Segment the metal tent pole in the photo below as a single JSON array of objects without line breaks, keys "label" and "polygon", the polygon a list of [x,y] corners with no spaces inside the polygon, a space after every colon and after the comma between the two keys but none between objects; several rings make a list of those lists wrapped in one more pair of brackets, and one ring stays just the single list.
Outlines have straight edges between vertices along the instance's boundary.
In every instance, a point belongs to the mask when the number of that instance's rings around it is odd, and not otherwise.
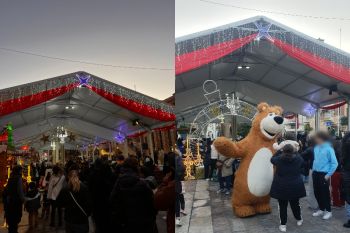
[{"label": "metal tent pole", "polygon": [[320,111],[318,107],[316,110],[315,117],[315,131],[318,131],[319,130],[320,122],[320,118],[319,120],[320,115]]}]

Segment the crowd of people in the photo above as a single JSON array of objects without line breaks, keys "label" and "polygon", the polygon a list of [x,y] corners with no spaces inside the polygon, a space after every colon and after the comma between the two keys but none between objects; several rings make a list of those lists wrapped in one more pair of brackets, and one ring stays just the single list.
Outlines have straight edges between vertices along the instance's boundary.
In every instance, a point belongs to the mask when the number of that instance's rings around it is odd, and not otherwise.
[{"label": "crowd of people", "polygon": [[[272,158],[271,161],[275,168],[275,173],[270,193],[270,196],[278,201],[280,222],[279,230],[283,232],[287,231],[287,208],[289,204],[298,226],[302,226],[303,220],[299,200],[306,197],[310,208],[314,210],[313,217],[320,217],[324,220],[332,219],[332,206],[337,207],[345,207],[346,215],[349,221],[342,225],[346,228],[350,228],[350,133],[347,133],[342,139],[330,136],[327,132],[320,131],[312,135],[305,135],[297,139],[295,135],[286,134],[285,136],[279,138],[275,148],[277,152]],[[239,160],[225,157],[219,154],[212,144],[211,140],[207,140],[203,149],[204,165],[204,178],[207,180],[217,180],[219,183],[219,188],[217,192],[229,195],[232,191],[234,180],[234,174],[239,165]],[[310,195],[306,195],[306,185],[308,186]]]},{"label": "crowd of people", "polygon": [[37,232],[40,217],[53,228],[64,225],[66,233],[88,233],[92,225],[95,233],[111,233],[115,232],[134,233],[158,233],[156,218],[158,211],[167,211],[166,226],[168,233],[175,231],[175,189],[179,188],[177,180],[182,179],[176,171],[176,163],[178,155],[173,152],[164,155],[164,163],[161,170],[149,155],[140,157],[132,156],[125,158],[121,155],[117,157],[115,161],[104,159],[98,159],[91,163],[84,161],[67,161],[64,165],[58,164],[53,165],[45,160],[40,166],[32,164],[32,181],[27,185],[22,176],[22,168],[19,164],[13,167],[6,187],[3,193],[3,199],[5,218],[9,233],[17,233],[19,224],[22,218],[23,210],[28,212],[29,231]]}]

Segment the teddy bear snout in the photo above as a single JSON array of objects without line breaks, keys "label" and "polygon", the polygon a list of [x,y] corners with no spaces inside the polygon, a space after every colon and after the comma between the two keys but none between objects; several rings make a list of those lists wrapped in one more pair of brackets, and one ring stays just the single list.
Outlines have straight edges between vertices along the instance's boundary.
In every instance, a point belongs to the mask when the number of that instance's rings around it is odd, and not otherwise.
[{"label": "teddy bear snout", "polygon": [[283,117],[279,116],[275,116],[274,119],[275,122],[280,125],[282,124],[284,120]]}]

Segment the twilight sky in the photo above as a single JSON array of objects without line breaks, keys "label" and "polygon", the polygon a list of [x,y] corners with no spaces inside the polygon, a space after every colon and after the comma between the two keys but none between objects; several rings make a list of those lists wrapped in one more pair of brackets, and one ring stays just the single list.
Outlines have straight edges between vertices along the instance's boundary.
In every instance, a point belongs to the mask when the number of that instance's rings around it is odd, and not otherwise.
[{"label": "twilight sky", "polygon": [[[0,0],[0,67],[1,72],[0,89],[78,71],[85,71],[132,89],[136,86],[136,90],[156,98],[165,99],[174,93],[174,0],[60,0],[35,0],[31,1],[7,0]],[[82,64],[53,60],[5,51],[1,48],[13,49],[50,56],[97,63],[126,66],[135,66],[165,68],[171,70],[144,70],[108,67]]]},{"label": "twilight sky", "polygon": [[[340,47],[340,27],[342,32],[341,49],[350,53],[350,20],[335,20],[313,19],[300,17],[286,16],[275,14],[264,13],[211,4],[198,0],[176,0],[175,9],[176,9],[175,18],[175,35],[177,37],[208,29],[237,21],[259,15],[264,15],[272,19],[292,28],[315,38],[320,38],[325,39],[325,43],[330,44],[338,48]],[[252,8],[262,10],[283,12],[287,13],[305,15],[346,18],[350,19],[349,8],[350,10],[350,0],[291,0],[287,1],[275,0],[210,0],[219,3],[234,5],[239,7]]]}]

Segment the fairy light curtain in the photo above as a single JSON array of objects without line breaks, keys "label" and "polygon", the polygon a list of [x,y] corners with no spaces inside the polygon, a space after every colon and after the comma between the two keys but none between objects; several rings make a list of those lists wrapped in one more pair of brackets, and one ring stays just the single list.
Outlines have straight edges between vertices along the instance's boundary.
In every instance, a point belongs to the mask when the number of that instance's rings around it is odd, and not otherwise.
[{"label": "fairy light curtain", "polygon": [[175,59],[176,63],[176,73],[177,75],[190,71],[220,59],[229,54],[232,53],[250,43],[257,43],[261,39],[266,39],[274,46],[278,48],[293,58],[325,75],[346,83],[350,83],[350,57],[345,55],[339,51],[327,47],[303,37],[283,28],[279,27],[264,20],[261,20],[236,27],[227,29],[176,43]]},{"label": "fairy light curtain", "polygon": [[66,76],[50,79],[12,88],[5,89],[0,92],[0,116],[2,116],[26,109],[45,102],[62,95],[75,89],[81,87],[87,88],[117,105],[122,107],[128,110],[147,117],[161,121],[174,121],[175,117],[172,106],[152,98],[126,88],[98,78],[85,73],[77,73]]}]

